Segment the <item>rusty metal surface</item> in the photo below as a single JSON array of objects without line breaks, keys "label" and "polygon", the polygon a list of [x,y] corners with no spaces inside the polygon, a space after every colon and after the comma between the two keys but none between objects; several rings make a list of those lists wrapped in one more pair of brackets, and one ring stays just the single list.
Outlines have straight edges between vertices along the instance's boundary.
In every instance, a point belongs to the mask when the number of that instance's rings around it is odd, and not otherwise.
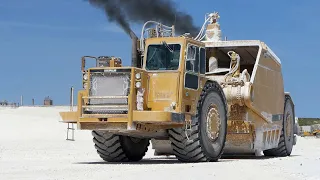
[{"label": "rusty metal surface", "polygon": [[252,124],[246,123],[243,121],[229,121],[228,124],[228,133],[231,134],[244,134],[242,133],[252,134],[253,132],[253,126]]},{"label": "rusty metal surface", "polygon": [[228,121],[228,128],[226,144],[225,151],[229,153],[229,152],[246,153],[250,153],[254,152],[254,145],[253,147],[254,141],[254,136],[255,138],[254,131],[254,126],[250,122],[235,120],[233,121]]},{"label": "rusty metal surface", "polygon": [[127,128],[127,123],[116,123],[100,122],[80,122],[79,124],[78,122],[80,130],[81,129],[88,130],[114,130],[112,131],[119,130],[126,130]]},{"label": "rusty metal surface", "polygon": [[136,122],[136,129],[140,131],[153,132],[155,132],[161,130],[174,128],[183,127],[183,125],[182,123],[178,123],[168,122],[169,123],[163,122]]},{"label": "rusty metal surface", "polygon": [[253,136],[250,134],[227,134],[227,140],[228,144],[232,144],[232,146],[248,146],[248,148],[250,148],[252,147],[247,145],[253,143]]},{"label": "rusty metal surface", "polygon": [[246,112],[246,107],[244,106],[235,105],[231,105],[230,108],[230,115],[228,119],[233,121],[237,120],[242,121],[246,120],[247,110]]},{"label": "rusty metal surface", "polygon": [[227,139],[226,144],[224,150],[224,154],[230,154],[228,153],[235,154],[250,154],[254,152],[254,147],[253,142],[254,144],[253,138],[251,134],[227,134]]}]

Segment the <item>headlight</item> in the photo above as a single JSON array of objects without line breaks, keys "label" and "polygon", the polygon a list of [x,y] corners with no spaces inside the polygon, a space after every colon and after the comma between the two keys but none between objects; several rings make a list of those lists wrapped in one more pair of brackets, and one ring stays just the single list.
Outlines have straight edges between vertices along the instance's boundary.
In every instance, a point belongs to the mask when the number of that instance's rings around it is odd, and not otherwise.
[{"label": "headlight", "polygon": [[136,79],[140,79],[141,78],[141,74],[140,73],[136,73],[135,75]]},{"label": "headlight", "polygon": [[141,82],[136,82],[135,86],[137,87],[135,88],[140,88],[141,86]]},{"label": "headlight", "polygon": [[86,72],[83,76],[83,79],[86,80],[88,79],[88,76]]}]

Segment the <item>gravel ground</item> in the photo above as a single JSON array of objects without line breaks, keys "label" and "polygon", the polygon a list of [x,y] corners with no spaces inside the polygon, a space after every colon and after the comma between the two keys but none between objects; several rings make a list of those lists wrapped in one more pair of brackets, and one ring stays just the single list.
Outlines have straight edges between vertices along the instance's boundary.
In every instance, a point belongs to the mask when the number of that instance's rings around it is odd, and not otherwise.
[{"label": "gravel ground", "polygon": [[297,144],[294,148],[292,156],[283,158],[267,158],[263,157],[253,158],[226,158],[214,163],[181,163],[173,157],[153,157],[153,151],[150,146],[146,156],[141,162],[137,163],[120,164],[108,163],[101,160],[95,151],[90,131],[75,131],[75,141],[66,141],[66,124],[59,123],[59,111],[68,110],[68,107],[52,107],[48,108],[40,107],[21,107],[17,109],[4,108],[0,109],[0,180],[23,179],[33,180],[60,179],[76,180],[85,179],[178,179],[206,179],[213,178],[242,179],[246,180],[257,179],[270,179],[274,180],[281,179],[300,180],[304,179],[313,180],[320,180],[320,139],[299,137]]}]

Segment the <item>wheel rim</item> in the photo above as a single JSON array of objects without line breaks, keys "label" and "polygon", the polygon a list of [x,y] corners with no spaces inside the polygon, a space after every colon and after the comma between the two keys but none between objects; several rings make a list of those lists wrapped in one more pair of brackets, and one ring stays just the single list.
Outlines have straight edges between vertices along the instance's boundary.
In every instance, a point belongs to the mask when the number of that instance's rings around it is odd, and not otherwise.
[{"label": "wheel rim", "polygon": [[291,135],[293,130],[292,127],[293,122],[291,114],[288,114],[286,117],[286,135],[288,142],[290,142],[292,137]]},{"label": "wheel rim", "polygon": [[212,105],[208,108],[207,115],[207,135],[211,141],[215,141],[218,137],[219,135],[219,131],[221,124],[221,118],[218,109],[216,105]]}]

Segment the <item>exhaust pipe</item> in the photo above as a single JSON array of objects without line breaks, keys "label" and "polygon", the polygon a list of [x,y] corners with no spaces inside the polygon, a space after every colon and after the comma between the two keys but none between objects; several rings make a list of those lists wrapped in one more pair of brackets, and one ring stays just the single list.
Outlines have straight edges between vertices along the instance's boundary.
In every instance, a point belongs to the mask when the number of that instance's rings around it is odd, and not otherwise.
[{"label": "exhaust pipe", "polygon": [[141,68],[141,62],[137,60],[140,60],[138,56],[139,53],[138,52],[137,46],[138,40],[138,38],[132,30],[130,30],[130,35],[132,42],[132,57],[131,66]]}]

